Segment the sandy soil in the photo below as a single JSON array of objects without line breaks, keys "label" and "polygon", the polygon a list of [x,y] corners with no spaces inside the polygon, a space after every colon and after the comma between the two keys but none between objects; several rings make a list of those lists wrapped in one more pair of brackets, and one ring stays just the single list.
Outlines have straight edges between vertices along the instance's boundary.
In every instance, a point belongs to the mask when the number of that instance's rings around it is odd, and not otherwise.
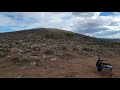
[{"label": "sandy soil", "polygon": [[[97,57],[95,56],[80,56],[76,58],[66,59],[57,60],[53,61],[49,60],[39,62],[37,66],[33,65],[34,66],[26,65],[16,65],[14,64],[10,61],[6,61],[2,62],[1,60],[0,65],[0,78],[110,78],[110,77],[106,70],[104,70],[100,72],[98,72],[95,65],[97,60]],[[113,72],[113,78],[119,78],[120,76],[120,57],[116,57],[111,56],[107,57],[102,57],[102,59],[108,60],[107,62],[111,63],[113,66],[114,67]]]}]

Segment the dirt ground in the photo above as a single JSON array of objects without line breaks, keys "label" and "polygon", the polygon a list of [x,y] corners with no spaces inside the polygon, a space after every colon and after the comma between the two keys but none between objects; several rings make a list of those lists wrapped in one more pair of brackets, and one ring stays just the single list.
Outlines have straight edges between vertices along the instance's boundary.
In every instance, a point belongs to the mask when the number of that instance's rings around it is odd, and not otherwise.
[{"label": "dirt ground", "polygon": [[[100,72],[98,72],[95,65],[96,65],[97,57],[95,56],[78,56],[80,57],[68,59],[54,60],[53,61],[49,60],[38,62],[38,65],[16,65],[9,61],[0,62],[0,78],[110,78],[110,77],[106,70],[104,70]],[[107,57],[101,57],[101,59],[108,60],[107,62],[111,63],[113,66],[114,67],[113,72],[113,78],[119,78],[120,76],[120,57],[116,57],[111,56]]]}]

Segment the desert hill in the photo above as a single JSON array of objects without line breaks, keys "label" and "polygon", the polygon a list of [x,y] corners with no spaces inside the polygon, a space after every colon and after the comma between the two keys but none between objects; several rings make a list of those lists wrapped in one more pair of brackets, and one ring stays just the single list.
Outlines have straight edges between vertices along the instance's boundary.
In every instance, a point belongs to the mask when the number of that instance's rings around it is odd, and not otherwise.
[{"label": "desert hill", "polygon": [[[95,69],[94,67],[96,59],[97,59],[96,54],[97,53],[103,57],[111,57],[119,57],[120,55],[120,42],[116,42],[102,39],[100,39],[93,37],[87,36],[69,31],[62,30],[58,29],[44,28],[38,28],[34,29],[18,31],[14,32],[0,33],[0,76],[3,77],[13,77],[17,76],[26,77],[84,77],[99,77],[99,75],[95,76],[97,72],[95,71],[94,76],[93,73],[89,76],[89,75],[79,75],[79,71],[78,68],[83,71],[83,67],[81,65],[85,65],[89,67],[89,64],[91,64],[90,67],[92,67]],[[92,62],[89,63],[88,59],[91,59]],[[82,64],[77,66],[77,65],[78,63]],[[76,69],[71,67],[76,67],[77,71],[76,70]],[[68,68],[69,70],[65,69]],[[87,72],[82,72],[84,73],[88,72],[86,71]],[[73,71],[69,71],[70,70],[71,70]],[[25,75],[20,75],[23,74]]]}]

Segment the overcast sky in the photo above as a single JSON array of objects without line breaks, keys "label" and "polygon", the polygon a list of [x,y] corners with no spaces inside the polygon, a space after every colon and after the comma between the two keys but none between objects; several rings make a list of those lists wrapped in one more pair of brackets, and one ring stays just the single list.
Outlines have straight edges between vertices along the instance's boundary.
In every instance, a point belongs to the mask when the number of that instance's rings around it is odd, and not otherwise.
[{"label": "overcast sky", "polygon": [[78,33],[88,35],[99,38],[110,38],[115,39],[119,38],[120,40],[120,13],[118,12],[0,12],[0,31],[1,33],[6,32],[18,31],[21,30],[35,28],[53,28],[64,29],[69,31],[78,32]]}]

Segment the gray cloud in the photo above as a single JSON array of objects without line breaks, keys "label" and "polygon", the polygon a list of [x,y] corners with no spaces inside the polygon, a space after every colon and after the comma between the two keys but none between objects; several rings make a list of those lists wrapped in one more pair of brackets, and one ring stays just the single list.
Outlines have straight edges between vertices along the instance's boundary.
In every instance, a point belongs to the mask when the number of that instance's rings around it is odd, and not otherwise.
[{"label": "gray cloud", "polygon": [[104,28],[99,28],[87,29],[81,29],[79,28],[75,31],[82,34],[90,34],[103,31],[104,32],[108,29]]},{"label": "gray cloud", "polygon": [[120,31],[109,31],[107,30],[102,33],[95,33],[96,36],[105,36],[110,35],[108,36],[113,35],[120,33]]},{"label": "gray cloud", "polygon": [[118,26],[120,23],[120,22],[109,22],[111,23],[107,26]]},{"label": "gray cloud", "polygon": [[97,12],[73,12],[72,14],[79,17],[91,17],[96,15],[100,15],[100,12],[95,13]]}]

